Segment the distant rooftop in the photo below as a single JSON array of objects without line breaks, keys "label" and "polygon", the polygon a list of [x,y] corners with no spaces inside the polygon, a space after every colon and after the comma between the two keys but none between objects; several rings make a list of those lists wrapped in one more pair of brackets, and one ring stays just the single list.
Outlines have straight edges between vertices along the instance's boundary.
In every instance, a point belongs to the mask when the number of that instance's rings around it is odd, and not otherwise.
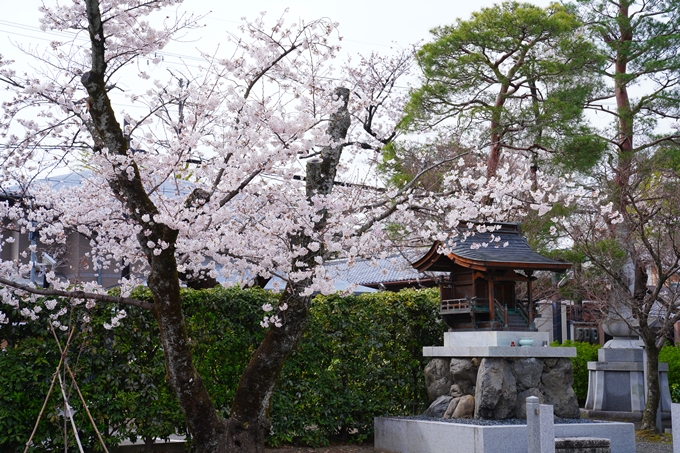
[{"label": "distant rooftop", "polygon": [[384,259],[368,260],[356,260],[353,266],[349,266],[347,260],[336,260],[327,262],[326,267],[331,275],[348,282],[366,286],[379,287],[381,284],[386,285],[393,283],[398,283],[407,284],[410,286],[418,286],[421,281],[432,281],[432,275],[422,273],[413,268],[409,259],[399,254],[395,254]]},{"label": "distant rooftop", "polygon": [[[69,188],[78,187],[82,185],[83,180],[94,177],[91,170],[84,170],[80,172],[74,172],[58,175],[51,175],[45,178],[36,180],[31,184],[35,185],[46,184],[58,191]],[[180,195],[188,195],[190,190],[193,185],[191,182],[184,180],[179,180],[169,176],[158,189],[157,191],[168,197]],[[21,189],[17,186],[13,186],[3,190],[5,197],[10,197],[15,198],[21,195]]]}]

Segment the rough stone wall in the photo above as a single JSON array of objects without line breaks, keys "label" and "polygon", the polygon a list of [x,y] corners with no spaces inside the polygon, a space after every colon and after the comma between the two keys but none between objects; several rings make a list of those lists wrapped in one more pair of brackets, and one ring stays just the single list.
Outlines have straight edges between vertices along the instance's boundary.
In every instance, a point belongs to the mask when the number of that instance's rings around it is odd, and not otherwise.
[{"label": "rough stone wall", "polygon": [[464,407],[469,408],[473,402],[475,418],[489,419],[526,418],[525,400],[529,396],[537,396],[541,404],[552,404],[555,416],[569,418],[578,418],[580,414],[577,399],[573,390],[573,375],[571,359],[565,358],[485,358],[481,359],[435,358],[425,367],[425,373],[428,395],[432,401],[437,401],[425,414],[434,417],[459,418],[453,415],[461,414],[465,417],[472,416],[470,412],[456,411],[458,405],[464,400]]}]

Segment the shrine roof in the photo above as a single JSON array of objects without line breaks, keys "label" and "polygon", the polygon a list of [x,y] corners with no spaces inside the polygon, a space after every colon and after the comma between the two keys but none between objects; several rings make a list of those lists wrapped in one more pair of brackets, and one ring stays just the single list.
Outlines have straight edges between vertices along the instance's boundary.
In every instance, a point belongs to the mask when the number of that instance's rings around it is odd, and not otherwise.
[{"label": "shrine roof", "polygon": [[452,232],[446,241],[436,241],[427,253],[412,265],[420,272],[427,271],[438,271],[449,272],[453,270],[455,265],[484,271],[492,269],[537,270],[547,270],[557,272],[562,272],[570,268],[571,264],[554,260],[543,256],[532,250],[527,241],[521,234],[520,224],[516,223],[486,223],[481,231],[474,231],[479,225]]}]

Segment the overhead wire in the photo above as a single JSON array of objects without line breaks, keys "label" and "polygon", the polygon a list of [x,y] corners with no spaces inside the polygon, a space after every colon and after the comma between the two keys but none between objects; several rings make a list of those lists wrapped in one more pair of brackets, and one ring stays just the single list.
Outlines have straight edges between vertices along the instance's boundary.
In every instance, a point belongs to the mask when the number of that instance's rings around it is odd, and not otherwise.
[{"label": "overhead wire", "polygon": [[[9,35],[15,35],[43,41],[54,41],[43,36],[47,34],[59,38],[65,38],[87,42],[87,39],[83,37],[79,33],[68,31],[64,31],[44,30],[39,27],[23,23],[4,20],[0,20],[0,33],[5,33]],[[187,60],[203,62],[206,59],[198,56],[162,50],[156,52],[157,56],[175,58],[182,60]],[[353,43],[370,46],[391,47],[391,45],[385,44],[343,39],[344,42]],[[29,35],[1,28],[2,25],[10,27],[37,33],[37,35]],[[240,24],[240,22],[225,19],[210,17],[205,19],[214,21],[225,22],[233,24]],[[179,64],[174,62],[166,62],[166,64]],[[192,67],[199,67],[185,64],[185,66]],[[334,78],[326,78],[332,80],[339,80]],[[407,87],[397,87],[401,89]]]}]

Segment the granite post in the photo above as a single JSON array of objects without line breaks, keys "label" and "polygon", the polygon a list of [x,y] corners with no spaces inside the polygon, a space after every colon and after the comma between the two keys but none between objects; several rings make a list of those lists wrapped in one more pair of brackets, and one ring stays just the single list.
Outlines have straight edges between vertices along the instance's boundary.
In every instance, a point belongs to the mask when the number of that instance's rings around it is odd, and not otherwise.
[{"label": "granite post", "polygon": [[552,405],[539,404],[539,398],[534,396],[526,398],[527,434],[528,453],[555,453],[555,437],[553,409]]},{"label": "granite post", "polygon": [[672,403],[671,406],[672,437],[673,439],[673,453],[680,453],[680,404],[676,403]]}]

